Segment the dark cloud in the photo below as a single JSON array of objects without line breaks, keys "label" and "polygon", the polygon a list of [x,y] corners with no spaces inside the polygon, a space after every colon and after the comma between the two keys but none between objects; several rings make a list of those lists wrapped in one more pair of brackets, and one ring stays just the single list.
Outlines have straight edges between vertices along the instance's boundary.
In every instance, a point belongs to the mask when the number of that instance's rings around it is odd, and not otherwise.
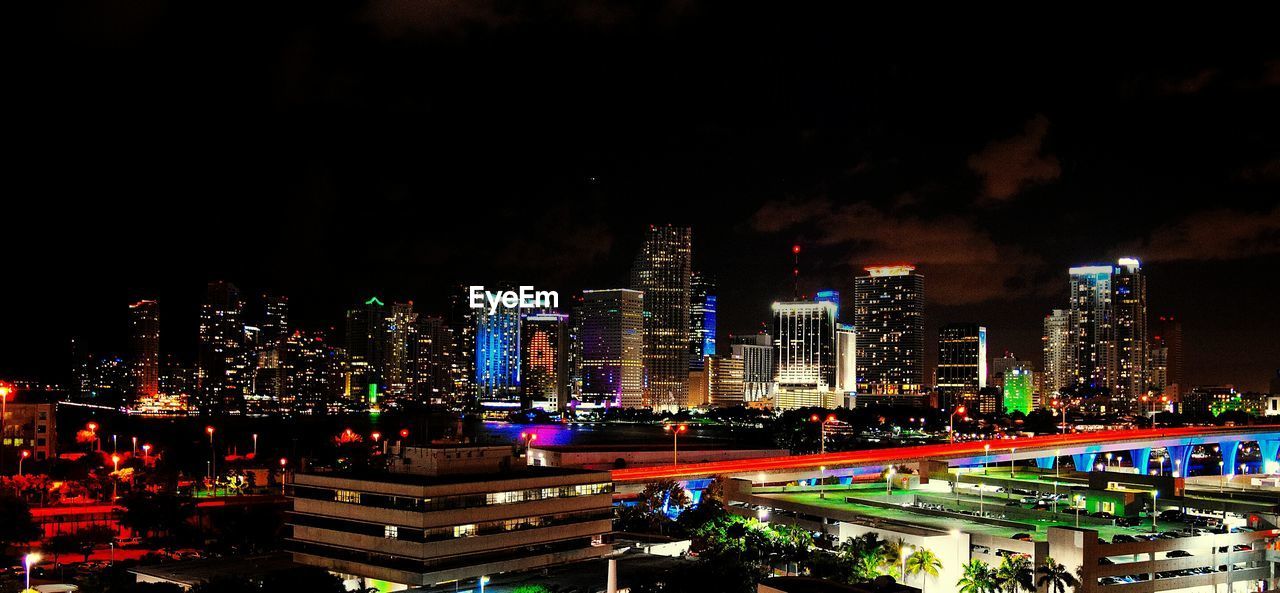
[{"label": "dark cloud", "polygon": [[1257,213],[1222,209],[1191,214],[1171,224],[1155,229],[1146,240],[1129,246],[1127,253],[1140,253],[1145,260],[1157,262],[1231,260],[1267,255],[1280,254],[1280,206],[1268,212]]},{"label": "dark cloud", "polygon": [[1055,155],[1043,153],[1043,143],[1049,129],[1050,121],[1043,115],[1037,115],[1026,124],[1022,133],[1011,137],[991,142],[979,152],[969,157],[968,165],[983,181],[983,199],[998,201],[1011,199],[1027,187],[1053,181],[1061,176],[1061,167]]}]

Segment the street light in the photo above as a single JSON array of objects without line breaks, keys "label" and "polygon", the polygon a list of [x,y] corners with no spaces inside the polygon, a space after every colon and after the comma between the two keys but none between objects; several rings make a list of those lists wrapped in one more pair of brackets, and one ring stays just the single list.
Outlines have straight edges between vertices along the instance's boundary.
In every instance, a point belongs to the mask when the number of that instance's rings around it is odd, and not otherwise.
[{"label": "street light", "polygon": [[258,433],[252,434],[253,448],[253,454],[256,459],[258,450]]},{"label": "street light", "polygon": [[118,472],[118,464],[121,459],[118,454],[113,454],[111,458],[113,465],[113,473],[112,477],[113,481],[113,501],[118,499],[118,488],[119,478],[117,474]]},{"label": "street light", "polygon": [[24,556],[25,578],[26,581],[25,590],[31,590],[30,582],[31,574],[31,567],[36,564],[41,560],[41,555],[33,552],[34,553],[29,553]]},{"label": "street light", "polygon": [[1225,475],[1223,470],[1224,462],[1220,460],[1218,463],[1219,469],[1220,482],[1220,486],[1219,490],[1220,494],[1223,492],[1224,482],[1224,477]]},{"label": "street light", "polygon": [[[819,425],[820,427],[820,453],[825,455],[825,427],[828,423],[837,421],[835,415],[831,414],[824,419],[822,419]],[[810,422],[819,422],[819,416],[815,414],[810,417]]]},{"label": "street light", "polygon": [[19,467],[19,471],[18,475],[21,476],[23,475],[23,463],[26,458],[30,456],[30,450],[23,450],[20,452]]},{"label": "street light", "polygon": [[1157,515],[1158,515],[1156,503],[1158,495],[1158,491],[1154,489],[1151,493],[1152,499],[1152,509],[1151,513],[1152,517],[1152,533],[1157,533]]},{"label": "street light", "polygon": [[1109,471],[1111,468],[1111,461],[1113,456],[1111,452],[1107,452],[1105,455],[1106,461],[1106,469]]},{"label": "street light", "polygon": [[1010,463],[1011,468],[1009,485],[1006,489],[1007,498],[1011,498],[1013,488],[1012,484],[1016,477],[1015,472],[1015,462],[1014,455],[1016,452],[1016,447],[1012,447],[1010,451],[1011,456]]},{"label": "street light", "polygon": [[988,474],[990,444],[984,444],[984,475]]},{"label": "street light", "polygon": [[380,432],[375,431],[371,433],[371,436],[375,443],[379,442],[381,436],[382,436]]},{"label": "street light", "polygon": [[143,444],[142,449],[144,453],[144,466],[149,464],[149,452],[152,448],[150,444]]},{"label": "street light", "polygon": [[527,458],[528,450],[530,447],[532,442],[536,440],[538,434],[530,432],[523,432],[519,435],[524,449],[523,453]]},{"label": "street light", "polygon": [[478,579],[480,587],[480,593],[485,593],[485,587],[488,583],[490,581],[490,577],[486,576],[482,576]]},{"label": "street light", "polygon": [[281,474],[280,478],[281,486],[281,494],[283,497],[286,493],[285,492],[286,479],[285,475],[287,464],[287,458],[283,457],[279,459],[279,463],[281,468]]},{"label": "street light", "polygon": [[949,420],[949,443],[954,445],[954,417],[958,414],[963,415],[965,412],[965,406],[958,406],[951,414]]},{"label": "street light", "polygon": [[886,496],[891,495],[892,479],[893,479],[894,471],[893,466],[889,466],[886,475]]},{"label": "street light", "polygon": [[687,432],[687,424],[676,425],[666,424],[664,427],[664,431],[670,432],[673,437],[673,465],[678,465],[678,437],[680,433]]},{"label": "street light", "polygon": [[131,439],[132,443],[131,454],[136,456],[138,445],[138,436],[132,436]]},{"label": "street light", "polygon": [[[7,385],[0,383],[0,439],[5,431],[4,421],[7,417],[7,401],[9,397],[13,392],[13,389]],[[3,463],[3,447],[0,447],[0,467]]]},{"label": "street light", "polygon": [[914,548],[908,546],[904,546],[901,550],[900,554],[901,556],[902,570],[901,574],[904,584],[906,579],[905,566],[907,559],[911,554],[914,550]]},{"label": "street light", "polygon": [[1173,477],[1178,478],[1176,477],[1181,477],[1180,474],[1181,458],[1175,458],[1174,460],[1175,468],[1174,472]]},{"label": "street light", "polygon": [[210,463],[209,476],[211,483],[213,497],[216,497],[217,490],[216,485],[216,450],[214,444],[214,436],[215,428],[212,426],[206,426],[205,430],[209,438],[210,448]]}]

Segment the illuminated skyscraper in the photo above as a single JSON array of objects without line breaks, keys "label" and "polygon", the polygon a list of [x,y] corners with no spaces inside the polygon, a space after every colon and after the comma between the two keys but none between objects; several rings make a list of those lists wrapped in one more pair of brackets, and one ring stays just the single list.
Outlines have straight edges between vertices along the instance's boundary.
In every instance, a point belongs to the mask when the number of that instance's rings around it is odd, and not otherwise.
[{"label": "illuminated skyscraper", "polygon": [[354,400],[362,400],[368,397],[370,393],[380,394],[386,390],[386,377],[385,373],[388,318],[387,310],[383,302],[375,296],[363,302],[363,304],[346,312],[346,356],[349,390],[345,395]]},{"label": "illuminated skyscraper", "polygon": [[1131,410],[1138,406],[1139,398],[1146,394],[1146,384],[1148,376],[1148,357],[1149,339],[1147,315],[1147,290],[1145,276],[1138,261],[1133,258],[1121,258],[1115,270],[1114,281],[1114,297],[1116,353],[1117,357],[1116,382],[1113,392],[1113,398],[1122,409]]},{"label": "illuminated skyscraper", "polygon": [[[837,324],[836,345],[837,364],[836,375],[836,390],[839,404],[851,408],[856,406],[857,372],[857,335],[854,326],[847,324]],[[838,315],[838,299],[837,301],[837,317]]]},{"label": "illuminated skyscraper", "polygon": [[450,294],[450,304],[448,322],[451,344],[450,348],[451,352],[450,374],[454,386],[450,398],[455,406],[469,408],[474,405],[476,396],[475,378],[476,374],[476,340],[477,316],[480,310],[470,308],[465,287],[459,287]]},{"label": "illuminated skyscraper", "polygon": [[703,370],[705,357],[716,355],[717,299],[716,282],[695,271],[691,278],[691,286],[689,348],[690,359],[689,370]]},{"label": "illuminated skyscraper", "polygon": [[1043,367],[1046,396],[1052,396],[1061,392],[1072,385],[1070,346],[1070,314],[1068,310],[1056,309],[1044,318],[1043,341]]},{"label": "illuminated skyscraper", "polygon": [[259,326],[261,331],[261,339],[264,344],[275,344],[289,336],[288,297],[265,292],[262,296],[263,313],[261,322]]},{"label": "illuminated skyscraper", "polygon": [[834,304],[836,308],[836,313],[835,317],[838,324],[841,319],[841,296],[839,291],[827,289],[829,290],[821,290],[816,293],[814,297],[814,301],[819,302],[829,302]]},{"label": "illuminated skyscraper", "polygon": [[521,361],[520,312],[519,307],[507,307],[500,304],[492,314],[487,309],[476,312],[475,379],[480,407],[490,410],[516,410],[527,406],[527,402],[522,401],[520,389],[521,382],[520,365]]},{"label": "illuminated skyscraper", "polygon": [[655,408],[674,408],[687,401],[689,376],[689,326],[691,267],[691,229],[669,225],[650,225],[644,243],[635,259],[631,274],[631,289],[644,292],[644,374],[643,383],[646,403]]},{"label": "illuminated skyscraper", "polygon": [[1171,315],[1162,315],[1157,318],[1152,332],[1149,375],[1151,388],[1172,399],[1176,399],[1186,386],[1183,377],[1184,365],[1181,322]]},{"label": "illuminated skyscraper", "polygon": [[1148,335],[1145,277],[1137,259],[1121,258],[1116,266],[1086,266],[1070,268],[1071,296],[1069,345],[1070,355],[1070,373],[1075,387],[1096,391],[1104,390],[1110,394],[1113,409],[1132,411],[1146,388]]},{"label": "illuminated skyscraper", "polygon": [[705,375],[707,398],[709,405],[713,407],[729,407],[742,405],[744,401],[743,377],[744,371],[744,361],[740,358],[733,356],[708,356],[705,368]]},{"label": "illuminated skyscraper", "polygon": [[522,348],[522,363],[521,376],[524,399],[530,406],[550,412],[561,412],[565,410],[569,400],[568,353],[568,343],[567,336],[568,316],[556,313],[525,314],[521,330]]},{"label": "illuminated skyscraper", "polygon": [[771,407],[774,387],[773,376],[773,362],[775,355],[770,334],[756,334],[745,336],[735,336],[731,347],[732,355],[743,360],[743,379],[744,401],[748,406]]},{"label": "illuminated skyscraper", "polygon": [[153,397],[159,392],[160,361],[159,348],[160,333],[158,303],[153,300],[141,300],[130,305],[130,340],[131,344],[134,396],[135,401],[139,399]]},{"label": "illuminated skyscraper", "polygon": [[642,387],[644,331],[644,294],[639,291],[625,289],[583,290],[583,299],[575,313],[580,331],[582,382],[580,408],[609,407],[640,407],[644,404]]},{"label": "illuminated skyscraper", "polygon": [[909,396],[909,402],[920,405],[924,377],[924,277],[910,265],[867,267],[868,275],[855,278],[855,327],[858,332],[858,391],[859,406],[875,402],[891,402],[902,396]]},{"label": "illuminated skyscraper", "polygon": [[775,353],[775,405],[779,410],[811,406],[831,407],[835,402],[836,369],[837,365],[836,346],[836,306],[829,302],[802,301],[774,303],[772,307],[774,315],[774,329],[772,333]]},{"label": "illuminated skyscraper", "polygon": [[451,370],[453,363],[452,333],[443,318],[436,316],[420,315],[417,322],[416,342],[414,350],[414,362],[416,366],[416,375],[414,386],[417,401],[424,403],[450,405],[458,402]]},{"label": "illuminated skyscraper", "polygon": [[243,305],[238,288],[226,281],[215,281],[208,284],[205,300],[201,305],[197,369],[199,384],[199,405],[202,410],[221,412],[243,409],[244,396],[249,390],[252,379],[245,344],[245,326],[243,320]]},{"label": "illuminated skyscraper", "polygon": [[948,409],[976,400],[980,390],[987,386],[987,329],[974,323],[955,323],[942,326],[939,330],[938,363],[936,374],[936,386],[941,406]]},{"label": "illuminated skyscraper", "polygon": [[1005,413],[1021,412],[1027,414],[1034,409],[1034,379],[1032,370],[1022,367],[1015,367],[1005,371],[1003,377],[1003,400]]},{"label": "illuminated skyscraper", "polygon": [[345,397],[342,381],[342,362],[340,353],[326,342],[321,335],[298,330],[289,335],[281,345],[279,362],[283,383],[281,407],[301,413],[314,414],[337,413],[343,408]]},{"label": "illuminated skyscraper", "polygon": [[417,340],[417,314],[413,309],[413,301],[403,303],[394,303],[390,309],[386,320],[385,373],[387,397],[398,398],[413,394],[416,376],[416,364],[413,356]]}]

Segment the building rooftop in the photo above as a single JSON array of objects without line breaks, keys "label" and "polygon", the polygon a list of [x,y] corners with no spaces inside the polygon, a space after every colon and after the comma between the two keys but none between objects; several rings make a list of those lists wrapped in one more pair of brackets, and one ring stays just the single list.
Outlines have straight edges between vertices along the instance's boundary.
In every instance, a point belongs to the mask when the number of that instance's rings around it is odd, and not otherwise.
[{"label": "building rooftop", "polygon": [[383,471],[353,471],[309,472],[296,474],[300,477],[313,476],[373,482],[390,483],[418,486],[438,486],[465,483],[471,483],[598,474],[604,482],[610,480],[610,472],[602,471],[557,467],[514,465],[508,469],[500,471],[430,475]]},{"label": "building rooftop", "polygon": [[288,554],[269,554],[267,555],[236,558],[204,559],[173,562],[129,568],[130,572],[148,579],[174,583],[187,587],[202,583],[220,576],[234,576],[256,581],[268,574],[280,571],[297,569],[305,566],[293,562]]}]

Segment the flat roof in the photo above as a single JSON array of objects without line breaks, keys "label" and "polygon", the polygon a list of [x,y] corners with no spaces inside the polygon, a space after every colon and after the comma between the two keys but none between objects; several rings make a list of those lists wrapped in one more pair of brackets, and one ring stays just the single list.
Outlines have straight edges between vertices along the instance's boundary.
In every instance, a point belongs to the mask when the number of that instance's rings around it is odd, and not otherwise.
[{"label": "flat roof", "polygon": [[231,575],[248,578],[253,580],[270,573],[304,567],[304,565],[293,562],[289,554],[267,554],[267,555],[233,558],[203,559],[171,562],[130,568],[129,572],[150,578],[189,586],[207,581],[215,577]]},{"label": "flat roof", "polygon": [[598,474],[603,481],[611,481],[610,473],[606,471],[546,466],[513,465],[508,471],[482,472],[435,475],[426,475],[385,471],[366,471],[358,472],[344,471],[299,473],[298,476],[308,476],[420,486],[435,486],[468,483],[474,483]]}]

